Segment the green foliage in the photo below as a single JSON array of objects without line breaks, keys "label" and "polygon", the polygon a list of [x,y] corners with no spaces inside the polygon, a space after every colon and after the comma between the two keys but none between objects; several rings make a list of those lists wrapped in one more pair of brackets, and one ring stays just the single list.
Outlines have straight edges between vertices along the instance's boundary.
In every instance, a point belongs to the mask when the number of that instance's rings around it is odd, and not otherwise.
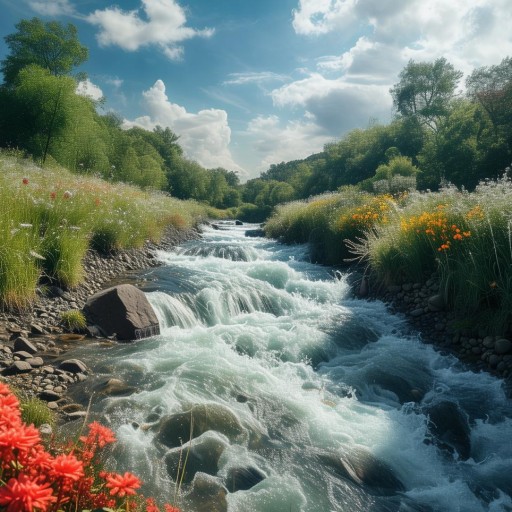
[{"label": "green foliage", "polygon": [[79,331],[83,329],[87,326],[87,322],[85,316],[81,311],[74,309],[61,312],[61,323],[70,331]]},{"label": "green foliage", "polygon": [[22,394],[19,396],[22,421],[28,425],[32,424],[36,427],[46,424],[51,426],[55,426],[56,420],[54,412],[48,407],[47,403],[40,399],[35,397],[28,397]]},{"label": "green foliage", "polygon": [[89,51],[79,43],[77,36],[77,28],[71,24],[65,26],[56,21],[44,22],[36,17],[30,20],[22,20],[15,25],[17,32],[6,36],[5,41],[11,53],[2,62],[0,69],[4,76],[4,82],[9,86],[13,86],[20,71],[27,66],[36,65],[46,70],[53,76],[69,74],[75,68],[87,60]]},{"label": "green foliage", "polygon": [[433,62],[415,62],[411,60],[399,75],[400,81],[390,90],[396,110],[404,117],[415,117],[422,124],[437,132],[439,121],[449,112],[449,103],[454,96],[456,87],[463,74],[455,69],[452,64],[448,63],[445,58],[439,58]]}]

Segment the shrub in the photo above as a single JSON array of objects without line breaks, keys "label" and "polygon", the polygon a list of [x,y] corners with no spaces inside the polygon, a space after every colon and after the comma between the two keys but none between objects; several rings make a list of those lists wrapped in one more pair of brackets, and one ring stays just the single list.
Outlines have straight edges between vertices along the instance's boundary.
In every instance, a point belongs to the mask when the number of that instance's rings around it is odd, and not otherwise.
[{"label": "shrub", "polygon": [[81,311],[75,309],[73,310],[69,310],[61,313],[61,322],[64,326],[64,327],[70,331],[79,331],[83,329],[87,326],[87,322],[85,316]]}]

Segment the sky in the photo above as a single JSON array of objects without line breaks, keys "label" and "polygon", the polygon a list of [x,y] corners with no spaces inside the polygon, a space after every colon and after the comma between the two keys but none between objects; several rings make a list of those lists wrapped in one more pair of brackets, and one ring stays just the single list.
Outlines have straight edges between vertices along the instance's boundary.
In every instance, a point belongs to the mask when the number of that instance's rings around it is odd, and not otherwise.
[{"label": "sky", "polygon": [[[186,156],[207,168],[221,167],[238,173],[242,181],[256,177],[274,164],[303,158],[322,151],[324,144],[340,139],[350,130],[390,121],[394,113],[389,89],[399,80],[399,73],[411,59],[418,62],[444,57],[467,76],[474,68],[499,64],[504,57],[512,56],[512,8],[507,0],[116,0],[0,0],[0,61],[8,54],[3,37],[16,31],[15,24],[20,20],[34,17],[75,24],[80,42],[89,49],[89,60],[79,68],[88,74],[88,82],[81,85],[82,93],[106,99],[99,113],[114,111],[123,119],[125,127],[138,126],[151,130],[157,125],[168,127],[177,134]],[[464,87],[464,78],[460,83],[460,94]]]}]

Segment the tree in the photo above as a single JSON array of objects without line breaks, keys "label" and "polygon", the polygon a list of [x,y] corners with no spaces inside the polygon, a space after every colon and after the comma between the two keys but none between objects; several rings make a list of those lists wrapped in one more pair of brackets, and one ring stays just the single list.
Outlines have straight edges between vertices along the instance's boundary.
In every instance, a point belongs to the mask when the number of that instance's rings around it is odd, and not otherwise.
[{"label": "tree", "polygon": [[439,58],[434,63],[424,62],[415,62],[411,60],[399,75],[400,81],[390,90],[396,110],[404,117],[416,117],[420,123],[428,127],[433,131],[437,131],[440,119],[448,114],[450,102],[454,96],[456,87],[463,74],[455,69],[452,64],[448,63],[445,58]]},{"label": "tree", "polygon": [[17,32],[6,36],[5,41],[11,53],[2,62],[0,69],[4,76],[4,84],[11,87],[15,84],[16,78],[21,70],[28,65],[35,64],[46,70],[53,76],[68,74],[74,69],[88,59],[88,49],[80,44],[77,37],[77,28],[71,24],[64,26],[56,21],[44,22],[36,17],[30,20],[21,20],[16,26]]},{"label": "tree", "polygon": [[500,127],[510,127],[512,124],[512,58],[506,57],[499,65],[477,68],[472,73],[466,80],[466,84],[469,97],[477,101],[483,108],[489,117],[493,125],[495,136],[498,137]]}]

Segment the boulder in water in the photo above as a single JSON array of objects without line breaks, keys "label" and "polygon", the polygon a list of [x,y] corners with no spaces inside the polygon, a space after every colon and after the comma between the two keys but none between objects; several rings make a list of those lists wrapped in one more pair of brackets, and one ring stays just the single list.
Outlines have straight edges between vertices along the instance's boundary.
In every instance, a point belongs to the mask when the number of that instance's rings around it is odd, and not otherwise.
[{"label": "boulder in water", "polygon": [[248,466],[246,467],[242,466],[240,467],[233,467],[228,470],[225,481],[229,492],[235,492],[241,490],[246,490],[250,489],[266,478],[265,474],[257,468],[253,466]]},{"label": "boulder in water", "polygon": [[225,449],[229,444],[227,438],[214,432],[207,432],[196,439],[192,440],[178,448],[173,448],[167,452],[164,459],[169,476],[178,482],[190,483],[193,479],[197,472],[206,473],[210,475],[216,475],[219,469],[218,464],[220,457]]},{"label": "boulder in water", "polygon": [[433,441],[438,447],[451,453],[456,452],[462,460],[466,460],[470,457],[471,449],[471,435],[468,417],[455,402],[445,400],[432,405],[426,408],[425,412],[428,416],[428,429]]},{"label": "boulder in water", "polygon": [[335,470],[338,475],[364,488],[375,495],[392,495],[405,490],[403,483],[395,475],[393,469],[375,456],[366,448],[359,446],[354,446],[350,448],[350,452],[320,454],[319,457],[322,462]]},{"label": "boulder in water", "polygon": [[193,504],[193,509],[197,512],[227,512],[228,508],[226,496],[228,492],[219,478],[201,472],[197,472],[191,484],[192,489],[186,496],[186,502]]},{"label": "boulder in water", "polygon": [[255,229],[245,230],[245,236],[248,237],[265,237],[265,233],[263,229],[259,228]]},{"label": "boulder in water", "polygon": [[108,336],[115,335],[117,339],[126,341],[144,338],[150,336],[160,334],[158,319],[144,292],[129,284],[121,284],[107,289],[95,294],[89,298],[84,308],[88,323],[96,325]]},{"label": "boulder in water", "polygon": [[242,436],[246,432],[235,414],[227,407],[223,405],[214,403],[207,403],[193,406],[189,411],[174,414],[164,417],[160,422],[157,428],[156,440],[166,446],[172,448],[179,447],[186,442],[199,436],[205,432],[212,430],[221,433],[231,440],[235,440]]}]

